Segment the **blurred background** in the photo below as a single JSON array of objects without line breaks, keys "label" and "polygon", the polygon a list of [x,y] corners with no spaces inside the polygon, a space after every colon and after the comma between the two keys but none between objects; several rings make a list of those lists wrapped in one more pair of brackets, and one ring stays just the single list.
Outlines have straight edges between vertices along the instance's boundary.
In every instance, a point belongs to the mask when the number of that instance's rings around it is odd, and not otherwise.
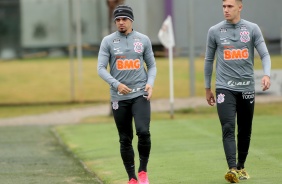
[{"label": "blurred background", "polygon": [[[132,0],[26,0],[0,0],[0,59],[7,59],[22,58],[34,56],[68,56],[69,45],[75,43],[77,30],[76,32],[77,17],[80,17],[81,37],[84,56],[93,56],[97,55],[100,42],[104,36],[115,30],[115,28],[110,14],[116,4],[125,3],[133,7],[135,18],[134,28],[150,37],[155,51],[162,50],[157,34],[165,18],[169,13],[173,18],[176,45],[175,49],[177,55],[187,55],[189,39],[189,27],[192,23],[195,31],[194,37],[197,54],[203,54],[205,51],[206,34],[209,27],[223,19],[222,13],[221,2],[214,0],[197,0],[192,3],[186,0],[153,0],[155,1],[145,0],[140,1]],[[242,13],[242,17],[259,25],[264,35],[271,53],[280,53],[280,49],[282,22],[282,14],[280,10],[282,6],[282,1],[278,0],[256,0],[255,2],[251,1],[244,1],[244,8]]]},{"label": "blurred background", "polygon": [[[109,183],[117,183],[127,178],[121,172],[120,156],[116,153],[118,144],[113,144],[117,139],[116,129],[112,118],[103,115],[112,113],[110,102],[109,85],[97,75],[97,56],[102,38],[116,30],[112,16],[113,9],[119,4],[128,4],[133,8],[135,19],[133,25],[134,29],[149,36],[152,42],[158,70],[153,92],[152,105],[152,130],[156,147],[150,167],[157,168],[151,179],[157,183],[209,183],[221,183],[223,160],[218,158],[223,152],[219,148],[220,130],[215,108],[209,108],[205,100],[204,73],[204,57],[207,32],[211,26],[223,20],[222,0],[0,0],[0,147],[1,183],[80,183],[88,182],[76,176],[91,173],[90,180],[95,175]],[[282,80],[282,0],[243,0],[244,6],[241,18],[257,23],[261,28],[271,56],[272,63],[271,90],[263,93],[260,99],[266,103],[256,104],[253,152],[251,163],[252,172],[257,175],[247,182],[256,183],[281,183],[282,148],[276,145],[281,144]],[[168,52],[161,44],[158,38],[158,33],[168,14],[172,17],[176,45],[173,49],[174,95],[179,106],[174,121],[169,120],[168,111],[170,92]],[[260,81],[263,74],[260,58],[256,54],[255,61],[255,70],[259,72],[254,79],[259,82],[257,91],[261,92]],[[81,171],[62,156],[75,157],[75,163],[84,163],[84,167],[87,172]],[[8,127],[8,125],[45,125],[41,127],[28,126]],[[217,168],[212,168],[214,160],[217,160]],[[268,94],[275,98],[268,100]],[[201,167],[202,172],[198,172],[197,167]],[[174,117],[171,108],[170,118]],[[54,127],[44,126],[60,124]],[[79,122],[79,125],[68,125]],[[210,157],[205,157],[208,151]],[[64,150],[59,149],[63,144]],[[165,167],[170,164],[174,167]]]},{"label": "blurred background", "polygon": [[[136,30],[149,36],[152,42],[155,56],[160,58],[167,55],[166,49],[159,42],[158,33],[167,15],[172,15],[176,45],[174,51],[174,58],[184,58],[182,63],[187,61],[191,53],[191,46],[196,59],[202,60],[205,50],[206,35],[209,28],[213,25],[223,20],[222,2],[217,0],[144,0],[140,1],[132,0],[0,0],[0,94],[0,103],[27,103],[53,101],[73,101],[79,100],[99,101],[98,97],[92,92],[100,88],[108,90],[108,86],[102,82],[94,81],[98,77],[96,71],[96,61],[100,43],[104,36],[116,30],[112,17],[112,11],[119,4],[128,4],[133,8],[135,19],[133,26]],[[280,55],[282,51],[281,41],[282,33],[282,15],[281,10],[282,0],[257,0],[255,1],[243,1],[244,6],[241,18],[257,23],[261,28],[271,55]],[[176,93],[176,97],[189,97],[188,84],[185,94]],[[42,80],[35,84],[30,82],[39,79],[41,75]],[[53,98],[55,94],[59,94],[59,98]],[[189,68],[187,64],[180,66]],[[106,96],[100,99],[107,100]],[[186,80],[189,84],[188,74]],[[99,94],[104,94],[103,89]],[[53,67],[49,68],[52,62]],[[44,71],[49,74],[44,75]],[[55,81],[52,85],[50,81]],[[160,95],[159,97],[169,97]],[[56,90],[53,86],[57,86]]]}]

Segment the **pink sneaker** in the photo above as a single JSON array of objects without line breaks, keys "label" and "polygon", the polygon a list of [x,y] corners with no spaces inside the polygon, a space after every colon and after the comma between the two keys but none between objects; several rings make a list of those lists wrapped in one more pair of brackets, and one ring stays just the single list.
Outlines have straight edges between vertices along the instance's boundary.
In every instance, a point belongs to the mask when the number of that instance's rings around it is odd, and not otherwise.
[{"label": "pink sneaker", "polygon": [[138,173],[139,184],[149,184],[149,182],[147,172],[142,171]]},{"label": "pink sneaker", "polygon": [[128,183],[129,184],[138,184],[137,179],[136,181],[133,177]]}]

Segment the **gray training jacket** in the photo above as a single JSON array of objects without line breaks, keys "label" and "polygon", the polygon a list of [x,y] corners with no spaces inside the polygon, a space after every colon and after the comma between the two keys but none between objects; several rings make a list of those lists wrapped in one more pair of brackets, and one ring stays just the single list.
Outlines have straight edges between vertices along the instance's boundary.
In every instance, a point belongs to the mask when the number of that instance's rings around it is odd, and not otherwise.
[{"label": "gray training jacket", "polygon": [[[132,32],[126,35],[117,31],[107,36],[102,40],[98,56],[98,63],[97,68],[99,76],[104,80],[110,85],[111,101],[118,101],[130,99],[137,97],[141,95],[145,94],[145,85],[149,84],[153,87],[156,75],[157,70],[153,51],[150,39],[145,35],[133,30]],[[117,89],[120,82],[132,89],[132,92],[126,95],[120,94]],[[108,64],[110,67],[110,72],[108,72],[107,68]]]},{"label": "gray training jacket", "polygon": [[247,91],[255,91],[254,72],[253,68],[254,66],[254,49],[255,47],[261,59],[264,72],[264,75],[270,76],[271,64],[270,56],[267,49],[263,36],[260,29],[257,24],[242,19],[236,24],[231,24],[225,20],[210,28],[208,34],[206,49],[204,72],[205,72],[205,88],[211,88],[211,82],[215,53],[217,53],[216,70],[216,88],[219,88],[242,92]]}]

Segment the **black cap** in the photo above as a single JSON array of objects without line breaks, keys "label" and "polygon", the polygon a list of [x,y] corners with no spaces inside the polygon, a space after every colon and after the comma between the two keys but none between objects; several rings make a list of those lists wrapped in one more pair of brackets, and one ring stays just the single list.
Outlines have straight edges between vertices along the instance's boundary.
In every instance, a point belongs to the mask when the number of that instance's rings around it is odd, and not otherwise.
[{"label": "black cap", "polygon": [[125,17],[131,19],[129,20],[134,21],[134,17],[132,8],[126,5],[120,5],[116,7],[113,13],[114,15],[114,21],[117,18],[121,17]]}]

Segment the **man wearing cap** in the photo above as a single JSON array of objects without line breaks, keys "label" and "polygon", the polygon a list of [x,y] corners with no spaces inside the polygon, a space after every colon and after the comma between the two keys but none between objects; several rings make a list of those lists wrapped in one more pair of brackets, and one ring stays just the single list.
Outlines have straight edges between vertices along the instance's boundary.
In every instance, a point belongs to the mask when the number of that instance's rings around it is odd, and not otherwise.
[{"label": "man wearing cap", "polygon": [[[122,160],[129,178],[128,184],[142,184],[149,184],[147,169],[151,146],[150,131],[151,110],[150,101],[152,95],[153,87],[157,71],[152,45],[150,39],[145,35],[133,30],[132,26],[134,19],[132,8],[125,5],[118,5],[114,11],[114,19],[117,29],[117,31],[103,38],[98,55],[98,63],[97,68],[99,76],[109,84],[111,97],[112,110],[119,136],[120,150]],[[138,137],[138,149],[140,164],[138,170],[138,179],[135,173],[134,151],[132,146],[133,132],[133,118],[134,120],[136,134]],[[108,73],[107,69],[108,64],[110,68]]]}]

